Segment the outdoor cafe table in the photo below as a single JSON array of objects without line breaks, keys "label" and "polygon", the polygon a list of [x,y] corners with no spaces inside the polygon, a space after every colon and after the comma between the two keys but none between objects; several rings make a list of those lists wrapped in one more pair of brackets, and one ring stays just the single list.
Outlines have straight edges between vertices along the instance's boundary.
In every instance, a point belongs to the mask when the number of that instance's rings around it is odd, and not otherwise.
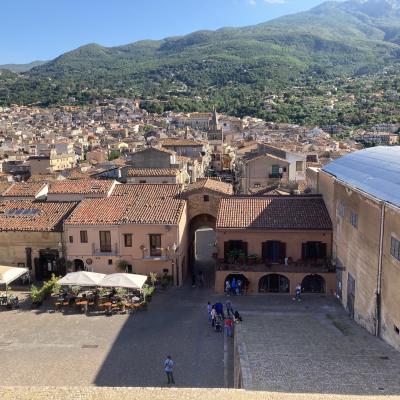
[{"label": "outdoor cafe table", "polygon": [[74,303],[78,306],[81,306],[83,311],[87,312],[88,310],[88,300],[81,300]]}]

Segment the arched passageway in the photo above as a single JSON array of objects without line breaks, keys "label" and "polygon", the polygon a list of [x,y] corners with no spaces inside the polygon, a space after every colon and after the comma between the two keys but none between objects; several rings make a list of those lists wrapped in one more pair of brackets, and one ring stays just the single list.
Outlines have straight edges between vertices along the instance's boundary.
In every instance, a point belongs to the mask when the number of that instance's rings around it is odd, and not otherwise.
[{"label": "arched passageway", "polygon": [[273,293],[289,293],[290,289],[290,282],[288,278],[283,275],[277,274],[269,274],[260,278],[259,283],[259,292],[264,293],[262,292]]},{"label": "arched passageway", "polygon": [[226,288],[226,284],[227,280],[229,283],[229,287],[233,289],[231,289],[231,294],[243,294],[247,292],[248,291],[249,283],[250,283],[246,276],[242,274],[229,274],[225,279],[224,284],[224,288]]},{"label": "arched passageway", "polygon": [[77,271],[81,271],[85,270],[84,262],[80,259],[76,259],[73,261],[74,265],[74,270]]},{"label": "arched passageway", "polygon": [[201,214],[191,218],[189,225],[189,270],[192,277],[192,284],[195,284],[196,279],[199,279],[199,274],[203,275],[206,286],[213,284],[215,272],[215,259],[214,254],[216,251],[215,244],[216,238],[215,234],[216,218],[208,214]]},{"label": "arched passageway", "polygon": [[325,293],[326,289],[326,286],[325,281],[323,277],[317,274],[310,274],[312,275],[308,275],[303,279],[302,284],[302,291],[305,293]]}]

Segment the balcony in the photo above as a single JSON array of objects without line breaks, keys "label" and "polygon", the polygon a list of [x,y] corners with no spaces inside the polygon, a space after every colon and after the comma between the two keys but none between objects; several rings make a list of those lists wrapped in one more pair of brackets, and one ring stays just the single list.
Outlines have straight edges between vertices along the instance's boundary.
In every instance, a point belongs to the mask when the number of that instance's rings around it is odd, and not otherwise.
[{"label": "balcony", "polygon": [[236,262],[227,262],[223,260],[218,260],[217,265],[217,270],[224,271],[241,271],[277,273],[281,273],[285,272],[292,273],[311,273],[309,274],[318,273],[335,273],[336,269],[329,258],[323,258],[325,259],[299,260],[294,262],[290,262],[286,265],[282,262],[273,263],[257,259],[251,259],[239,260]]},{"label": "balcony", "polygon": [[147,249],[149,248],[144,248],[143,251],[143,259],[146,260],[153,260],[166,261],[170,259],[170,251],[166,249],[162,248],[153,248]]},{"label": "balcony", "polygon": [[114,246],[113,246],[102,248],[95,245],[97,244],[93,243],[92,244],[92,256],[118,256],[119,254],[118,250],[118,246],[115,242]]},{"label": "balcony", "polygon": [[273,173],[269,174],[269,179],[282,179],[283,175],[283,173]]}]

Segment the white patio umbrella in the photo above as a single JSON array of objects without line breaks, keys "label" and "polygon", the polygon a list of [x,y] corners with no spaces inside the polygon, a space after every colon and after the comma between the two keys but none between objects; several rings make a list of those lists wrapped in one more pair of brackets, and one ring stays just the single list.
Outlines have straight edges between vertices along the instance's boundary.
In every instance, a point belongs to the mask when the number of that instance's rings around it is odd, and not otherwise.
[{"label": "white patio umbrella", "polygon": [[80,271],[74,272],[69,273],[59,280],[59,284],[66,286],[98,286],[102,280],[106,275],[104,274],[92,272],[84,271]]},{"label": "white patio umbrella", "polygon": [[0,265],[0,284],[7,285],[14,281],[20,277],[28,272],[28,268],[17,267],[13,267]]},{"label": "white patio umbrella", "polygon": [[99,286],[110,287],[120,287],[134,289],[142,289],[143,286],[147,279],[147,276],[143,275],[134,274],[126,273],[116,273],[110,274],[105,276],[101,282]]}]

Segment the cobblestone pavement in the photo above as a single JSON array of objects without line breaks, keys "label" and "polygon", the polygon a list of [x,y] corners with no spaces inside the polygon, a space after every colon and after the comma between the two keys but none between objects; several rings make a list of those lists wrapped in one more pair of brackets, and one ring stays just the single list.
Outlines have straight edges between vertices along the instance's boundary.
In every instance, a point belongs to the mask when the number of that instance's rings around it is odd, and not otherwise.
[{"label": "cobblestone pavement", "polygon": [[[229,369],[228,382],[224,376],[224,335],[213,331],[207,320],[206,304],[211,290],[186,287],[179,289],[172,288],[164,292],[156,293],[147,311],[140,312],[132,316],[126,315],[113,315],[113,316],[51,313],[26,310],[0,312],[0,358],[1,362],[0,377],[0,385],[48,385],[71,386],[89,385],[108,386],[164,386],[166,378],[161,364],[169,353],[176,362],[175,374],[176,387],[225,387],[232,384],[232,368],[227,365]],[[230,339],[228,350],[234,348]]]},{"label": "cobblestone pavement", "polygon": [[400,395],[400,353],[379,339],[373,336],[349,319],[343,309],[335,299],[310,296],[304,296],[302,303],[294,302],[287,296],[258,296],[233,298],[233,303],[242,310],[244,321],[237,330],[236,341],[241,345],[247,359],[245,366],[250,374],[246,377],[245,388],[275,392],[312,393],[370,395]]},{"label": "cobblestone pavement", "polygon": [[[184,388],[180,389],[176,388],[110,388],[88,387],[83,388],[69,387],[65,387],[53,388],[49,387],[19,388],[12,387],[4,388],[0,388],[0,396],[1,400],[93,400],[200,400],[312,400],[366,400],[365,396],[342,395],[326,394],[304,394],[261,392],[247,391],[231,389],[192,389]],[[367,400],[398,400],[399,396],[368,396]]]}]

